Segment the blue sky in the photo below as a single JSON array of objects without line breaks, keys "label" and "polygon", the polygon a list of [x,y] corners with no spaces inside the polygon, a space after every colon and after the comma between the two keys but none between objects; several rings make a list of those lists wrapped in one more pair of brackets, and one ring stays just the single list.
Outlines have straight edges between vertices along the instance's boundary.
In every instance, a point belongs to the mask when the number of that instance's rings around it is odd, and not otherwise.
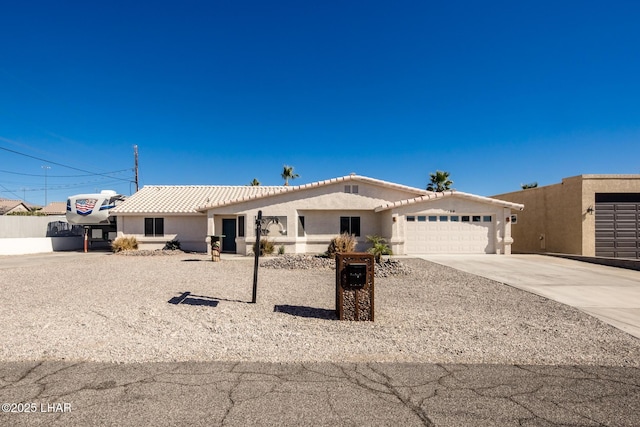
[{"label": "blue sky", "polygon": [[294,185],[355,173],[424,189],[431,171],[449,170],[455,189],[487,196],[520,189],[521,183],[553,184],[568,176],[595,173],[640,173],[640,1],[393,1],[185,1],[105,2],[37,1],[7,2],[0,8],[0,196],[44,204],[45,172],[48,201],[65,200],[68,195],[106,189],[132,194],[133,145],[139,146],[140,185],[179,184],[247,184],[255,177],[264,185],[280,185],[283,164],[292,165],[300,176]]}]

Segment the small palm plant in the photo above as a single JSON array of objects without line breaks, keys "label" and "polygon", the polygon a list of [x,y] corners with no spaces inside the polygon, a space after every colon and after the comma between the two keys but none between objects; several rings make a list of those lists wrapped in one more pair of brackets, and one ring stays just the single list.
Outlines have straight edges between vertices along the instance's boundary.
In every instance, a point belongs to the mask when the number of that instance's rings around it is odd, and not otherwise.
[{"label": "small palm plant", "polygon": [[387,244],[385,239],[383,237],[376,235],[366,236],[368,242],[372,244],[372,247],[367,251],[375,256],[374,258],[377,263],[381,263],[381,259],[382,255],[392,255],[392,251]]},{"label": "small palm plant", "polygon": [[252,186],[259,186],[261,185],[260,181],[256,178],[254,178],[250,183],[249,185]]}]

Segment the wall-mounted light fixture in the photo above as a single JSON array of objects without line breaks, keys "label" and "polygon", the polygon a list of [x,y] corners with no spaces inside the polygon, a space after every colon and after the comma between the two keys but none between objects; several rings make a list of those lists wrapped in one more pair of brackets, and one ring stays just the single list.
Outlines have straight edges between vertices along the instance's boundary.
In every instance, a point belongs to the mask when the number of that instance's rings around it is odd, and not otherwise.
[{"label": "wall-mounted light fixture", "polygon": [[586,213],[592,215],[593,215],[595,210],[594,209],[593,205],[591,205],[587,208]]}]

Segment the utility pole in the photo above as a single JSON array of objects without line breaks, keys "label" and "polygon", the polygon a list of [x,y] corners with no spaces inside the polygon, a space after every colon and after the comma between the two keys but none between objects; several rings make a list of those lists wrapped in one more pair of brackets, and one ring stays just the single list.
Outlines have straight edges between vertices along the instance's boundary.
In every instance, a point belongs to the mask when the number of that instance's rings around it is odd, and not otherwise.
[{"label": "utility pole", "polygon": [[47,172],[50,168],[50,166],[44,165],[40,167],[43,169],[44,169],[45,175],[45,201],[44,205],[47,206],[48,203],[47,198]]},{"label": "utility pole", "polygon": [[135,182],[136,192],[138,192],[139,188],[138,168],[138,146],[134,144],[134,162],[135,178]]}]

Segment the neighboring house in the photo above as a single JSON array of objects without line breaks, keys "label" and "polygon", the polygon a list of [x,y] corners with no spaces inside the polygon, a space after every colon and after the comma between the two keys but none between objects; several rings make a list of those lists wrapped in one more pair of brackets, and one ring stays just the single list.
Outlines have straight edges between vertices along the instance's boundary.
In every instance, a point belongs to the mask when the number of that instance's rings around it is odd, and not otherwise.
[{"label": "neighboring house", "polygon": [[5,215],[20,212],[29,212],[30,210],[25,203],[19,200],[0,199],[0,215]]},{"label": "neighboring house", "polygon": [[517,215],[517,224],[513,225],[512,232],[515,241],[513,247],[514,252],[525,253],[545,252],[618,258],[640,258],[640,175],[581,175],[562,179],[561,183],[498,195],[493,197],[527,205],[527,210]]},{"label": "neighboring house", "polygon": [[285,246],[285,253],[323,253],[332,238],[344,231],[356,235],[358,242],[357,250],[366,250],[369,246],[366,240],[366,235],[379,235],[387,239],[394,254],[441,253],[487,253],[510,254],[512,241],[510,220],[513,210],[520,211],[524,205],[455,191],[435,193],[420,189],[352,174],[348,176],[296,186],[146,186],[110,212],[117,217],[118,235],[134,235],[142,248],[161,248],[169,240],[178,239],[183,249],[205,252],[209,249],[209,235],[223,235],[222,252],[250,255],[255,239],[255,222],[259,210],[264,217],[273,217],[278,219],[267,226],[267,237],[278,246]]},{"label": "neighboring house", "polygon": [[66,202],[51,202],[46,206],[42,209],[40,211],[42,214],[47,215],[65,215],[66,213]]}]

